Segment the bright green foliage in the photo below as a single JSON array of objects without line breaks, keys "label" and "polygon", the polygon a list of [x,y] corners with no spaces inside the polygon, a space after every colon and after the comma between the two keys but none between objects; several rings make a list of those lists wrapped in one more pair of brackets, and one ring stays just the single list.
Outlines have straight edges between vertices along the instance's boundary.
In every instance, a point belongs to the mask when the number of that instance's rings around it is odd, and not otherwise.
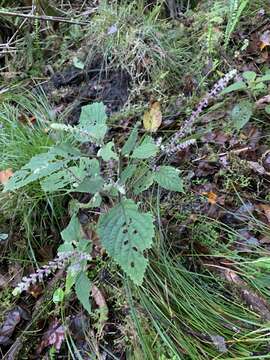
[{"label": "bright green foliage", "polygon": [[154,141],[150,136],[146,136],[142,143],[137,147],[135,148],[131,157],[131,158],[142,159],[146,159],[152,157],[156,155],[158,151],[158,148]]},{"label": "bright green foliage", "polygon": [[238,130],[242,129],[247,123],[250,119],[252,115],[253,111],[253,107],[252,103],[247,100],[242,101],[236,105],[234,107],[231,113],[231,117],[233,122],[233,126]]},{"label": "bright green foliage", "polygon": [[104,145],[98,152],[98,156],[100,156],[104,161],[108,161],[112,159],[117,160],[118,160],[118,156],[117,155],[112,149],[114,145],[115,144],[111,141]]},{"label": "bright green foliage", "polygon": [[57,288],[54,293],[53,296],[53,302],[55,303],[59,303],[63,301],[64,299],[64,294],[65,296],[63,289],[61,288]]},{"label": "bright green foliage", "polygon": [[180,192],[184,191],[183,190],[183,184],[182,180],[179,176],[179,170],[175,169],[174,167],[168,166],[160,166],[158,170],[155,172],[154,176],[154,180],[162,187],[168,190]]},{"label": "bright green foliage", "polygon": [[138,207],[132,200],[127,199],[123,200],[106,214],[101,216],[98,225],[98,231],[102,244],[110,256],[114,259],[136,284],[142,284],[144,273],[148,264],[148,260],[144,256],[143,251],[151,247],[154,234],[153,216],[149,213],[144,214],[138,211]]},{"label": "bright green foliage", "polygon": [[89,300],[91,288],[91,283],[88,277],[84,271],[81,271],[78,275],[75,284],[75,291],[79,301],[80,301],[83,306],[88,313],[91,314],[91,305]]}]

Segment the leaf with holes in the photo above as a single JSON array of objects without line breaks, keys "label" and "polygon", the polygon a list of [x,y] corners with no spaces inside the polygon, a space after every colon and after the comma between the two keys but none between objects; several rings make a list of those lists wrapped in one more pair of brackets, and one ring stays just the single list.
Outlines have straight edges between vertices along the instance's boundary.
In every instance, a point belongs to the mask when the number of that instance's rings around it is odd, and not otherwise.
[{"label": "leaf with holes", "polygon": [[42,179],[64,168],[72,160],[76,160],[80,157],[80,153],[72,150],[68,151],[64,146],[60,147],[54,147],[50,149],[47,153],[43,153],[35,156],[25,165],[19,170],[15,172],[5,185],[4,191],[13,191],[27,185],[32,182]]},{"label": "leaf with holes", "polygon": [[158,170],[155,172],[154,176],[154,180],[162,187],[168,190],[173,191],[182,192],[183,190],[183,182],[181,178],[179,176],[179,170],[171,166],[160,166]]},{"label": "leaf with holes", "polygon": [[253,111],[253,107],[252,103],[247,100],[244,100],[234,106],[231,113],[231,117],[233,122],[234,127],[238,130],[242,129],[247,123],[250,119],[252,115]]},{"label": "leaf with holes", "polygon": [[149,261],[145,258],[143,251],[151,247],[154,234],[153,216],[149,213],[141,213],[138,209],[137,205],[130,199],[126,199],[121,201],[118,205],[113,208],[106,214],[101,216],[98,223],[98,234],[104,247],[108,253],[121,267],[129,276],[135,284],[141,285],[144,275]]},{"label": "leaf with holes", "polygon": [[97,155],[102,158],[106,162],[112,159],[114,160],[118,160],[118,156],[112,149],[114,145],[113,141],[106,143],[98,152]]}]

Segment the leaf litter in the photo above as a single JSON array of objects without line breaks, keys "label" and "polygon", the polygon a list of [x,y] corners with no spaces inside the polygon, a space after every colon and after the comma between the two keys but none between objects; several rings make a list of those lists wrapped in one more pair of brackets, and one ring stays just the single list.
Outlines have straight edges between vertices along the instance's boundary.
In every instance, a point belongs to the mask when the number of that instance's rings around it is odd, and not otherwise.
[{"label": "leaf litter", "polygon": [[[238,274],[234,261],[227,262],[219,252],[217,258],[215,252],[222,245],[226,246],[226,251],[230,250],[246,256],[255,253],[254,248],[259,246],[266,247],[268,242],[267,236],[252,223],[252,217],[268,226],[270,222],[268,199],[270,158],[269,153],[269,144],[266,138],[267,124],[257,122],[254,114],[261,116],[269,102],[269,95],[255,95],[246,87],[239,87],[239,98],[233,92],[228,92],[230,105],[224,104],[224,109],[203,114],[190,130],[198,131],[198,139],[195,146],[179,149],[176,154],[168,159],[163,173],[155,175],[158,183],[167,183],[166,175],[170,170],[172,164],[176,164],[183,175],[187,187],[183,193],[183,184],[179,181],[178,172],[173,174],[174,182],[161,191],[162,209],[165,213],[168,209],[168,217],[163,224],[180,238],[183,258],[189,259],[190,252],[199,249],[212,260],[212,254],[216,261],[203,264],[223,280],[231,289],[230,296],[252,309],[264,320],[270,320],[269,305],[264,294],[260,294],[253,290],[250,284]],[[73,58],[77,60],[70,66],[59,69],[43,87],[59,115],[70,105],[71,110],[65,120],[67,124],[76,124],[82,107],[91,102],[102,100],[106,106],[108,114],[116,113],[128,104],[132,79],[124,70],[114,69],[104,72],[99,68],[100,58],[90,67],[77,57]],[[86,332],[92,332],[98,339],[96,348],[107,342],[117,354],[115,344],[125,335],[119,331],[119,324],[125,321],[125,305],[120,304],[120,311],[114,294],[102,290],[108,284],[113,288],[119,280],[110,269],[103,269],[95,274],[100,280],[97,285],[92,285],[92,299],[99,311],[93,326],[89,322],[89,317],[77,307],[76,301],[72,297],[67,301],[69,309],[76,309],[76,313],[68,319],[71,331],[80,350],[87,348]],[[123,141],[123,130],[128,132],[139,119],[143,125],[137,130],[141,133],[145,132],[164,136],[165,132],[179,130],[178,123],[183,114],[181,109],[177,106],[175,114],[167,116],[161,113],[161,100],[151,102],[152,90],[147,95],[150,99],[150,107],[144,106],[139,115],[128,115],[118,135],[116,128],[109,129],[113,135],[112,144]],[[267,24],[257,31],[252,29],[247,48],[230,60],[241,71],[256,71],[259,65],[267,63],[269,56],[269,30]],[[39,340],[37,351],[39,356],[53,346],[58,353],[65,352],[65,332],[69,329],[56,317],[48,320],[44,317],[45,330]],[[1,331],[2,345],[6,346],[11,344],[21,323],[29,321],[29,317],[20,306],[8,312],[2,324]],[[200,222],[200,216],[206,216],[230,227],[235,234],[232,240],[228,240],[229,235],[222,228],[217,230],[218,234],[216,244],[211,244],[209,238],[202,240],[202,230],[198,239],[194,236],[196,227]],[[209,333],[207,338],[201,333],[189,331],[191,335],[208,341],[220,354],[229,352],[230,348],[225,337],[218,334]],[[196,95],[198,82],[192,74],[183,78],[181,91],[185,94],[185,101],[194,101],[191,97]],[[113,38],[119,31],[119,24],[106,25],[105,36]],[[0,171],[0,182],[4,185],[13,173],[11,167]],[[92,252],[95,258],[106,259],[106,254],[100,250],[100,242],[98,238],[94,244],[96,248]],[[36,302],[43,298],[44,292],[37,289],[32,289],[26,296],[31,296]],[[117,156],[110,147],[99,154],[104,158],[112,161]],[[155,155],[156,144],[146,140],[142,145]],[[44,260],[47,252],[51,258],[55,250],[53,246],[50,250],[39,251],[40,261]],[[178,199],[166,198],[172,187],[180,192]],[[95,211],[100,212],[100,207],[85,210],[93,220]],[[180,231],[176,218],[176,214],[189,217],[181,222]],[[133,152],[135,159],[145,157],[144,152]],[[240,38],[245,35],[237,31],[231,36]],[[193,270],[194,260],[187,262],[187,267]],[[3,275],[3,286],[9,279]],[[37,120],[35,116],[32,125],[35,126]],[[166,108],[166,96],[162,108]],[[140,93],[136,100],[141,103]],[[244,91],[249,91],[248,96],[244,96]],[[209,223],[209,231],[213,230]],[[45,285],[46,290],[50,280]],[[190,238],[193,244],[191,249]],[[123,347],[119,346],[121,352]]]}]

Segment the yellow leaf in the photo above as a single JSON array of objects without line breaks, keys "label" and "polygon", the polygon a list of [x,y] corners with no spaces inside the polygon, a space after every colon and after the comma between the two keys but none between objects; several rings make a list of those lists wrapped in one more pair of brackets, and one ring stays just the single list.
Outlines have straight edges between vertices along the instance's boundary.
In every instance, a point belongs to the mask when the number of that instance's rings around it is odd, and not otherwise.
[{"label": "yellow leaf", "polygon": [[151,106],[149,111],[145,112],[143,118],[143,123],[145,130],[149,131],[150,132],[156,132],[160,126],[162,121],[162,114],[160,108],[160,103],[158,102],[154,102]]},{"label": "yellow leaf", "polygon": [[8,169],[1,171],[0,172],[0,183],[3,185],[5,185],[9,179],[13,174],[12,169],[8,168],[10,169]]}]

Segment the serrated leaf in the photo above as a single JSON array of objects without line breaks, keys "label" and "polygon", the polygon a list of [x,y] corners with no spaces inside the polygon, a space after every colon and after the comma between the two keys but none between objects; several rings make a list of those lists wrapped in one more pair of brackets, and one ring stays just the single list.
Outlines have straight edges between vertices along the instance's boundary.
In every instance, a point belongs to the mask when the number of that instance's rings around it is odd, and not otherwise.
[{"label": "serrated leaf", "polygon": [[253,107],[252,103],[247,100],[244,100],[239,103],[232,108],[231,116],[233,123],[234,127],[238,130],[242,129],[247,123],[250,119],[252,115],[253,111]]},{"label": "serrated leaf", "polygon": [[114,145],[115,144],[111,141],[106,144],[98,151],[97,155],[102,158],[106,162],[112,159],[117,160],[118,160],[118,156],[117,155],[112,149]]},{"label": "serrated leaf", "polygon": [[138,136],[138,125],[137,123],[131,132],[128,138],[121,151],[122,155],[129,155],[134,148],[136,144]]},{"label": "serrated leaf", "polygon": [[133,152],[131,157],[133,158],[140,159],[146,159],[152,157],[156,155],[158,151],[158,147],[154,142],[154,141],[151,137],[147,136],[139,146],[135,148]]},{"label": "serrated leaf", "polygon": [[77,160],[81,154],[78,150],[71,147],[70,149],[63,144],[63,146],[57,146],[50,149],[47,153],[43,153],[35,156],[25,165],[19,170],[15,172],[5,185],[4,191],[13,191],[27,185],[32,182],[42,179],[60,170],[68,165],[71,160]]},{"label": "serrated leaf", "polygon": [[[82,133],[76,135],[77,139],[82,142],[86,142],[91,141],[88,134],[91,134],[91,138],[96,140],[96,142],[101,143],[107,131],[107,127],[106,123],[107,117],[105,110],[105,107],[103,103],[92,103],[94,104],[84,106],[82,107],[79,122],[78,128]],[[85,137],[83,134],[84,130],[86,133]]]},{"label": "serrated leaf", "polygon": [[224,89],[221,93],[221,95],[224,95],[234,91],[244,90],[247,89],[247,85],[243,81],[240,81],[236,82],[230,85]]},{"label": "serrated leaf", "polygon": [[133,187],[133,191],[135,195],[137,195],[146,190],[152,185],[154,180],[152,172],[148,171],[143,175],[137,181],[137,178],[135,184]]},{"label": "serrated leaf", "polygon": [[91,283],[84,271],[81,271],[78,275],[78,276],[75,283],[75,291],[78,299],[81,303],[86,311],[90,314],[91,314],[91,306],[89,298],[90,296],[91,287]]},{"label": "serrated leaf", "polygon": [[150,132],[156,132],[160,126],[162,122],[162,115],[159,102],[154,102],[151,106],[150,110],[145,112],[143,118],[143,123],[145,130],[149,131]]},{"label": "serrated leaf", "polygon": [[162,187],[168,190],[172,191],[183,192],[183,182],[181,178],[179,176],[179,170],[171,166],[160,166],[158,170],[154,173],[154,180]]},{"label": "serrated leaf", "polygon": [[151,247],[154,234],[153,216],[149,213],[140,213],[137,206],[131,199],[126,199],[113,208],[106,214],[101,216],[98,223],[98,234],[101,240],[103,246],[111,257],[114,259],[136,284],[140,285],[143,280],[144,274],[148,264],[148,260],[144,256],[143,252]]},{"label": "serrated leaf", "polygon": [[71,219],[67,227],[61,232],[61,236],[65,243],[67,243],[71,244],[74,242],[79,242],[82,237],[80,223],[76,215],[74,214]]},{"label": "serrated leaf", "polygon": [[41,185],[42,189],[46,192],[55,192],[60,190],[71,191],[78,191],[78,187],[82,184],[87,177],[92,174],[94,176],[90,179],[94,180],[97,178],[96,174],[99,174],[99,162],[95,159],[90,159],[81,157],[79,164],[75,166],[67,167],[63,170],[58,171],[52,174],[41,181]]}]

